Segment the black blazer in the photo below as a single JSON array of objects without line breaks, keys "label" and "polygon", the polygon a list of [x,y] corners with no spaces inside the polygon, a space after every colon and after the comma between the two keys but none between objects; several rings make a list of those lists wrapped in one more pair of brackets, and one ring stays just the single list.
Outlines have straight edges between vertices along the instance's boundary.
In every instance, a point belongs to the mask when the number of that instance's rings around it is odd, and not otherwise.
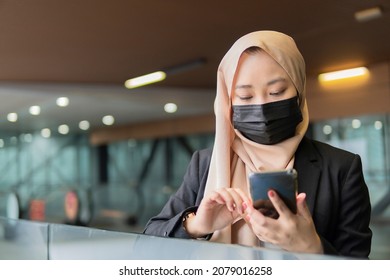
[{"label": "black blazer", "polygon": [[[340,255],[367,259],[370,252],[372,233],[369,227],[371,208],[368,190],[363,177],[361,160],[359,156],[317,141],[303,138],[296,152],[294,168],[298,171],[298,190],[307,194],[306,200],[314,221],[317,231],[321,238],[325,254]],[[196,209],[203,197],[207,179],[212,150],[206,149],[195,152],[188,167],[182,184],[175,194],[171,196],[169,200],[158,215],[150,219],[145,228],[144,234],[185,238],[190,238],[182,228],[182,214],[191,208]]]}]

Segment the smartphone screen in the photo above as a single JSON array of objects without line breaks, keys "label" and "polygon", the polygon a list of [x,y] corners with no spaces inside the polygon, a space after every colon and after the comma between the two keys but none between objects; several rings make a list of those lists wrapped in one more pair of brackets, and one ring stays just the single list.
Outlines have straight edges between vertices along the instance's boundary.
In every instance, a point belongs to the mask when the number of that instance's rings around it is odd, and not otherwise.
[{"label": "smartphone screen", "polygon": [[250,189],[251,195],[253,202],[253,206],[265,215],[276,219],[279,216],[268,196],[268,192],[271,188],[276,192],[290,210],[294,213],[297,211],[296,206],[297,182],[297,173],[295,169],[290,169],[286,170],[275,171],[256,173],[252,173],[249,175]]}]

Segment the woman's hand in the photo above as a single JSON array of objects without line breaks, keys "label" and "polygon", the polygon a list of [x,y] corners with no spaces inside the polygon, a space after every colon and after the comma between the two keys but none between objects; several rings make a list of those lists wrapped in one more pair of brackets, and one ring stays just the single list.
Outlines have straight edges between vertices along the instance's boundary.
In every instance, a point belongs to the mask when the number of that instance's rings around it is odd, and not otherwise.
[{"label": "woman's hand", "polygon": [[305,202],[306,194],[304,193],[297,194],[297,214],[293,214],[288,208],[274,190],[269,190],[268,195],[275,208],[279,214],[279,218],[277,219],[270,218],[265,216],[258,211],[250,204],[247,203],[244,218],[251,227],[253,231],[260,240],[274,244],[288,251],[311,253],[323,253],[323,249],[320,238],[317,233],[309,210]]},{"label": "woman's hand", "polygon": [[251,202],[246,195],[239,189],[235,188],[222,188],[207,195],[203,199],[197,210],[196,215],[188,219],[185,226],[188,233],[196,237],[205,235],[216,231],[222,229],[231,224],[238,218],[244,214],[243,203],[248,204]]}]

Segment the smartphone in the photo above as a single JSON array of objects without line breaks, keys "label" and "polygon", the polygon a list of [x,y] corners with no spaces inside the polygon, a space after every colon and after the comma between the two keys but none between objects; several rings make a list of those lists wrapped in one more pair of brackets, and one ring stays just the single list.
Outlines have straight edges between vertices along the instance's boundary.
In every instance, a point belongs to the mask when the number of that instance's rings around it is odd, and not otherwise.
[{"label": "smartphone", "polygon": [[271,217],[276,218],[279,216],[268,196],[268,192],[271,188],[276,192],[286,205],[293,213],[297,213],[296,198],[298,189],[297,176],[297,171],[294,169],[289,169],[285,170],[271,171],[267,172],[253,173],[249,174],[250,191],[253,202],[253,206],[265,215]]}]

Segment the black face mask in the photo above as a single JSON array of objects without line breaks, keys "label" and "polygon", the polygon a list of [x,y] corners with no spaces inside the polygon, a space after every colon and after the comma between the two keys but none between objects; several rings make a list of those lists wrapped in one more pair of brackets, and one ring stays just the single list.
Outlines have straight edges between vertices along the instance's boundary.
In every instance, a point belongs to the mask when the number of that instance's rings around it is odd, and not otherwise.
[{"label": "black face mask", "polygon": [[247,138],[260,144],[270,145],[275,144],[294,136],[297,125],[303,120],[302,115],[297,102],[298,98],[294,97],[289,99],[258,105],[233,105],[233,126],[238,130]]}]

